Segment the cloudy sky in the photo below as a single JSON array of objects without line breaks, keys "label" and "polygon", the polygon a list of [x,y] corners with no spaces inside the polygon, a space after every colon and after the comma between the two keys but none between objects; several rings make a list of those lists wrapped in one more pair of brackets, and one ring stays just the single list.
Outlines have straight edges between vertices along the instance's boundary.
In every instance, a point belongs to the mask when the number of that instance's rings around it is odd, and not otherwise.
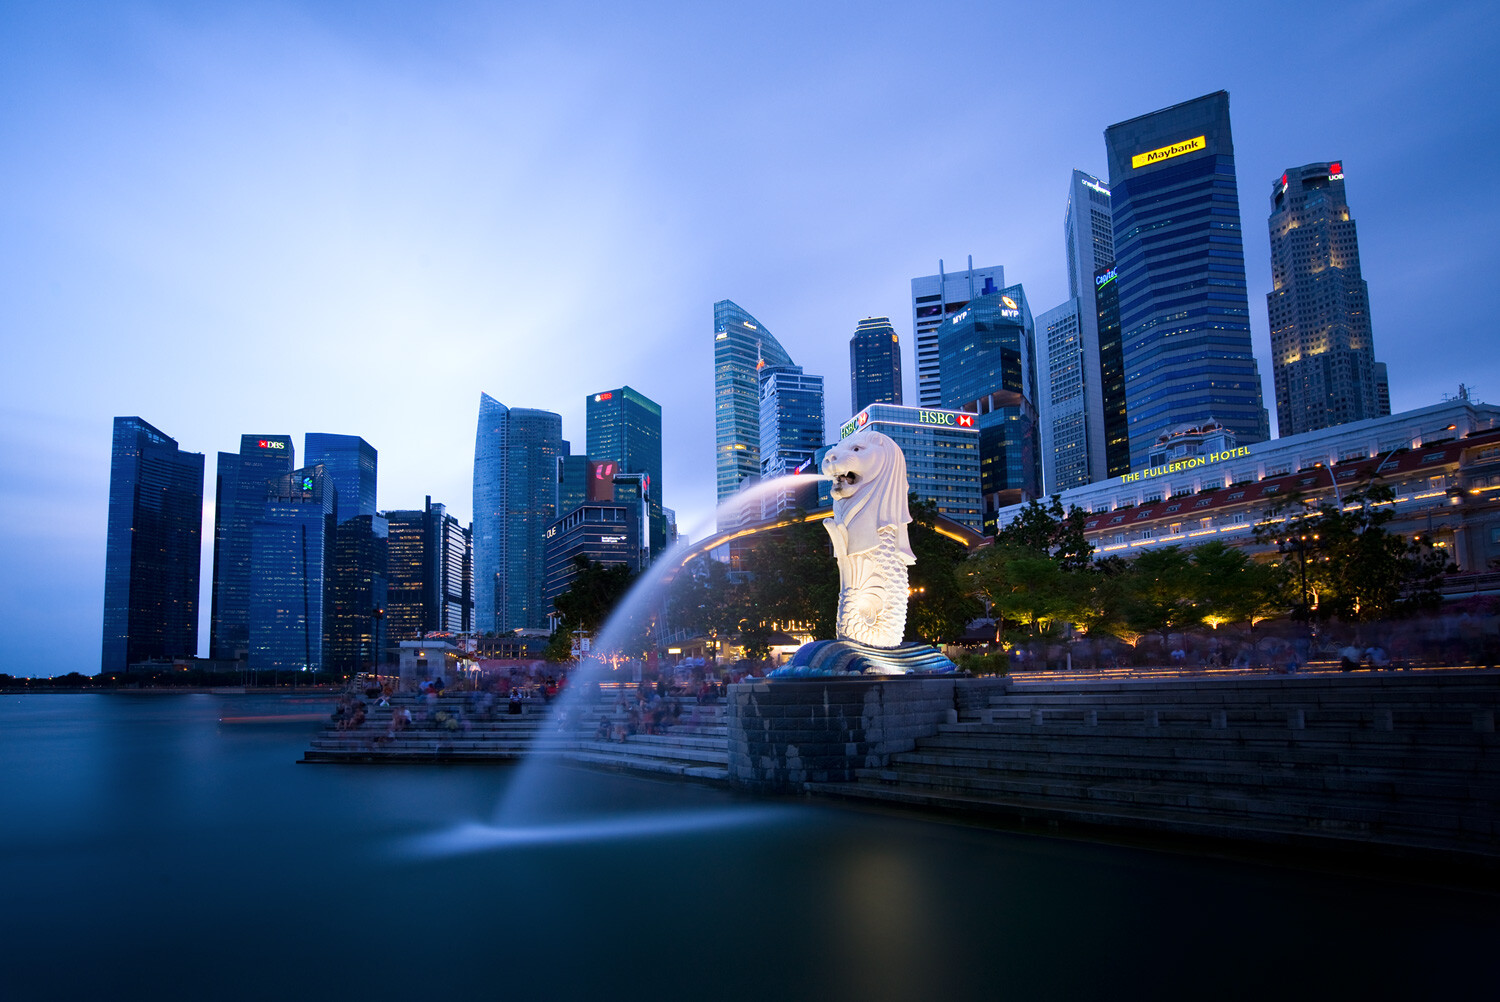
[{"label": "cloudy sky", "polygon": [[712,302],[730,297],[759,318],[802,366],[827,378],[829,425],[848,417],[847,341],[860,317],[888,314],[907,343],[907,393],[913,392],[908,280],[965,262],[1002,265],[1040,313],[1066,296],[1062,220],[1070,169],[1105,174],[1104,127],[1220,88],[1230,91],[1255,342],[1270,405],[1267,208],[1271,182],[1288,166],[1341,158],[1371,297],[1377,356],[1390,364],[1393,408],[1426,406],[1467,382],[1481,399],[1500,400],[1491,257],[1482,241],[1499,229],[1491,184],[1500,125],[1495,48],[1500,8],[1489,2],[1022,4],[665,4],[306,2],[12,2],[0,5],[0,386],[0,623],[10,672],[98,670],[111,418],[138,414],[207,459],[203,618],[206,637],[215,453],[236,450],[240,433],[288,433],[361,434],[380,451],[380,508],[419,507],[428,493],[467,522],[478,395],[562,413],[565,435],[583,451],[585,395],[628,383],[664,405],[664,498],[690,534],[702,534],[713,504]]}]

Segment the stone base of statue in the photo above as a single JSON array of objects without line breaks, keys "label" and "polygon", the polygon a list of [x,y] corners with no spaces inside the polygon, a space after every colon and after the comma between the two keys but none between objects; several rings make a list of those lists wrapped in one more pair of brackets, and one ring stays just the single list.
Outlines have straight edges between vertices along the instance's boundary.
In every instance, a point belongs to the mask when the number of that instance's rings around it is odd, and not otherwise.
[{"label": "stone base of statue", "polygon": [[818,641],[803,645],[787,664],[770,672],[767,677],[771,679],[794,678],[820,678],[845,676],[866,677],[882,675],[932,675],[951,674],[957,670],[953,662],[930,645],[918,643],[906,643],[894,648],[879,648],[848,640]]}]

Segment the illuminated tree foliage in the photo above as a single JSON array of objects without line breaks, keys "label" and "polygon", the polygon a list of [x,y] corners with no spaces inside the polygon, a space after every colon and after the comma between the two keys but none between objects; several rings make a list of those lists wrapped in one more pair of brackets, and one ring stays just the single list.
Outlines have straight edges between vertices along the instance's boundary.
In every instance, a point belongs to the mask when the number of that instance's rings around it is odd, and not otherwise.
[{"label": "illuminated tree foliage", "polygon": [[1450,560],[1424,539],[1409,540],[1384,528],[1394,515],[1394,493],[1388,486],[1377,484],[1345,496],[1342,507],[1335,503],[1312,504],[1293,498],[1271,513],[1271,519],[1256,528],[1257,539],[1277,545],[1284,593],[1294,613],[1300,617],[1368,621],[1397,617],[1437,606],[1442,575],[1451,570]]}]

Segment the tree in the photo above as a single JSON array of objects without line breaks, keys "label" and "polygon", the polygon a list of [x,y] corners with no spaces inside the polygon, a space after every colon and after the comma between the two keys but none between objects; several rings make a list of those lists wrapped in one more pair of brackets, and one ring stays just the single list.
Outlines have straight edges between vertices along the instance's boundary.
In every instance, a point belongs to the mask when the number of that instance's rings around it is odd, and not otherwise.
[{"label": "tree", "polygon": [[961,570],[965,565],[968,550],[963,544],[938,532],[935,527],[938,512],[935,504],[917,499],[913,494],[908,501],[914,521],[908,526],[908,537],[917,562],[909,570],[910,593],[904,639],[937,645],[961,639],[970,621],[978,617],[982,610]]},{"label": "tree", "polygon": [[1409,540],[1384,528],[1394,516],[1394,492],[1386,485],[1377,484],[1345,496],[1342,505],[1328,502],[1315,506],[1294,497],[1271,512],[1272,519],[1256,528],[1257,539],[1276,544],[1281,557],[1279,562],[1287,590],[1297,597],[1296,608],[1301,615],[1369,621],[1404,615],[1439,604],[1441,576],[1451,569],[1449,559],[1421,539]]},{"label": "tree", "polygon": [[1023,550],[1034,555],[1052,558],[1064,572],[1088,570],[1094,548],[1086,539],[1084,531],[1086,513],[1075,506],[1065,513],[1058,495],[1053,495],[1047,505],[1034,498],[1024,506],[1014,519],[997,533],[996,542]]},{"label": "tree", "polygon": [[1229,546],[1219,539],[1197,546],[1191,553],[1191,581],[1192,601],[1201,620],[1216,628],[1227,623],[1246,621],[1251,624],[1285,607],[1280,574],[1275,566],[1252,561],[1244,550]]},{"label": "tree", "polygon": [[965,570],[970,591],[984,599],[997,622],[996,643],[1003,641],[1005,619],[1031,626],[1033,633],[1040,633],[1049,623],[1075,621],[1084,617],[1092,590],[1092,545],[1084,538],[1084,513],[1075,507],[1065,514],[1058,497],[1054,495],[1047,504],[1033,499],[996,536],[993,544],[972,556]]},{"label": "tree", "polygon": [[554,607],[562,619],[562,631],[569,634],[580,629],[592,634],[596,633],[602,628],[633,583],[635,576],[627,565],[607,565],[594,561],[583,555],[575,556],[576,575],[567,591],[557,596]]},{"label": "tree", "polygon": [[1125,624],[1138,633],[1160,632],[1165,640],[1169,631],[1196,625],[1202,618],[1195,605],[1196,580],[1190,554],[1175,545],[1145,550],[1130,564],[1123,608]]},{"label": "tree", "polygon": [[838,570],[827,531],[816,521],[808,521],[803,514],[800,519],[778,529],[760,534],[753,539],[742,559],[742,565],[749,575],[746,585],[744,617],[749,637],[747,648],[761,638],[761,630],[768,639],[773,623],[786,627],[800,623],[816,637],[827,639],[835,637],[839,581]]}]

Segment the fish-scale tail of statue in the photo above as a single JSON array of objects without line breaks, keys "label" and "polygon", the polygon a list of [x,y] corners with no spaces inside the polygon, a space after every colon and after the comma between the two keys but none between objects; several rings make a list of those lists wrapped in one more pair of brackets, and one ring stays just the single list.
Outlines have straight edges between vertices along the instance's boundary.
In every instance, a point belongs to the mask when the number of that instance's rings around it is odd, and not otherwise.
[{"label": "fish-scale tail of statue", "polygon": [[899,646],[904,639],[909,589],[908,561],[899,549],[895,527],[884,527],[878,533],[880,543],[874,550],[841,560],[842,589],[837,622],[838,637],[874,647],[891,648]]}]

